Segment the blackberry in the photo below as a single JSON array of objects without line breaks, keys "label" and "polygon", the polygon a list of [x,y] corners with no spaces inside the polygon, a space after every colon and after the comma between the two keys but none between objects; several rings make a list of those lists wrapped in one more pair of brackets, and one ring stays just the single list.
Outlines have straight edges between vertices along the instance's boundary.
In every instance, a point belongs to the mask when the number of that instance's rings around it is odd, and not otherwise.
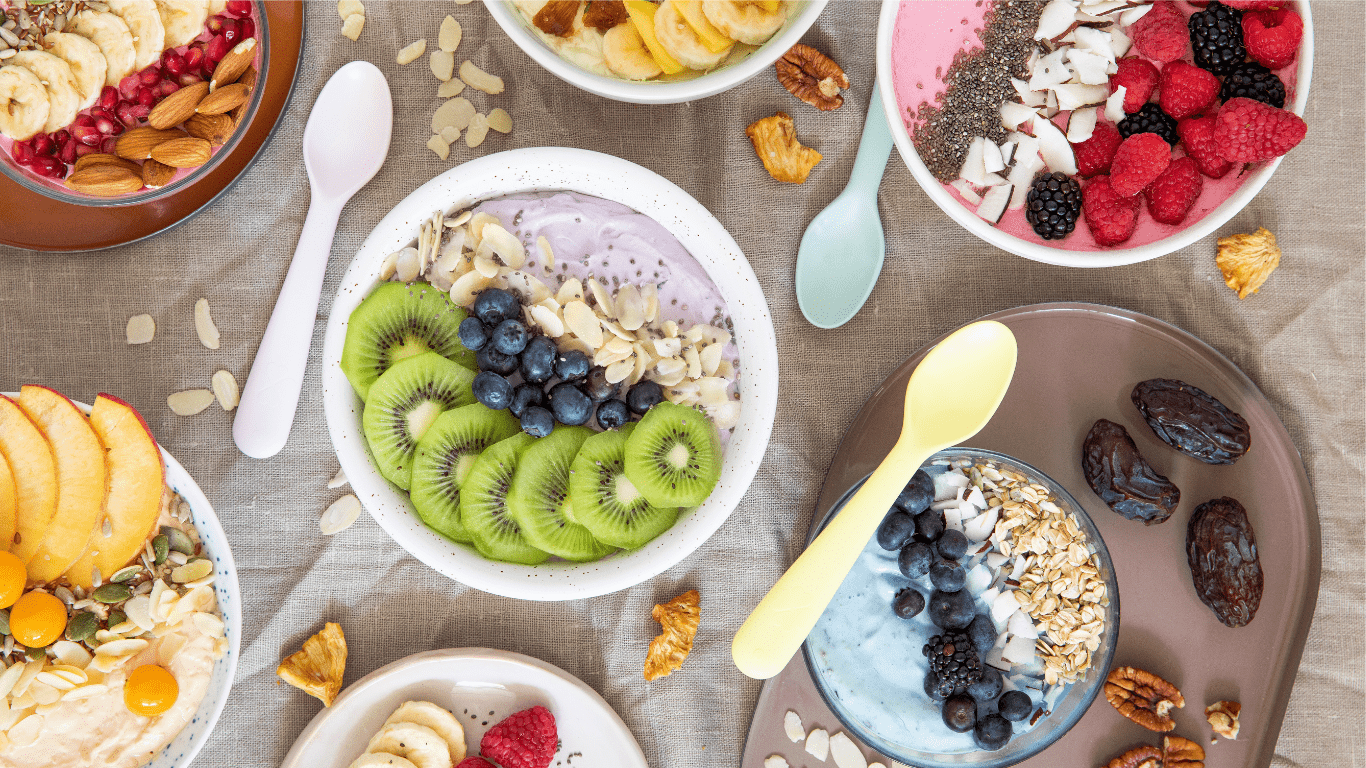
[{"label": "blackberry", "polygon": [[1040,174],[1035,180],[1026,197],[1025,216],[1035,232],[1044,240],[1062,239],[1074,230],[1082,207],[1081,189],[1076,181],[1059,172]]},{"label": "blackberry", "polygon": [[979,681],[982,676],[982,666],[977,650],[967,635],[962,633],[947,633],[943,635],[935,635],[922,647],[922,653],[928,657],[930,669],[936,679],[938,692],[947,697],[965,692],[970,685]]},{"label": "blackberry", "polygon": [[1242,27],[1242,12],[1216,1],[1210,3],[1205,10],[1193,14],[1189,17],[1188,24],[1195,64],[1217,75],[1227,74],[1243,62],[1246,56]]},{"label": "blackberry", "polygon": [[1280,78],[1263,65],[1255,62],[1248,62],[1237,67],[1225,76],[1219,95],[1220,100],[1225,101],[1237,97],[1249,98],[1279,108],[1284,108],[1286,93],[1284,85]]},{"label": "blackberry", "polygon": [[1174,147],[1179,141],[1176,119],[1165,113],[1157,104],[1150,103],[1144,105],[1138,112],[1129,115],[1118,124],[1117,128],[1122,137],[1127,138],[1133,135],[1144,133],[1156,133]]}]

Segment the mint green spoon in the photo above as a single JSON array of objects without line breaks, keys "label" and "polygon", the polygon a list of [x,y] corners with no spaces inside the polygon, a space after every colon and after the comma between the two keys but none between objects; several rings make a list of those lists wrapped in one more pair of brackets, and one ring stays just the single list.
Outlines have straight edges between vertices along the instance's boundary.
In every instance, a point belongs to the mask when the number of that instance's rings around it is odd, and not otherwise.
[{"label": "mint green spoon", "polygon": [[806,318],[815,326],[827,329],[839,327],[850,320],[866,302],[880,274],[886,250],[885,239],[877,203],[877,195],[893,143],[879,88],[875,82],[853,170],[846,189],[810,222],[801,240],[795,270],[795,290],[799,307]]}]

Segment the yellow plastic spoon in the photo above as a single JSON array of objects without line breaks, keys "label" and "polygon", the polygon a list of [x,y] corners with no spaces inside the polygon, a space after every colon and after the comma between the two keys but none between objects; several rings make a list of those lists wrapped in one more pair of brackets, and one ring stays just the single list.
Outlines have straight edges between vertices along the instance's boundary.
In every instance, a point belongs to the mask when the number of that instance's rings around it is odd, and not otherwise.
[{"label": "yellow plastic spoon", "polygon": [[802,644],[901,491],[924,461],[936,452],[969,439],[986,425],[1002,400],[1013,377],[1017,356],[1017,343],[1009,328],[995,321],[981,321],[966,326],[947,337],[927,354],[912,374],[907,386],[902,434],[893,448],[851,499],[762,599],[733,638],[732,655],[737,668],[752,679],[768,679],[782,670]]}]

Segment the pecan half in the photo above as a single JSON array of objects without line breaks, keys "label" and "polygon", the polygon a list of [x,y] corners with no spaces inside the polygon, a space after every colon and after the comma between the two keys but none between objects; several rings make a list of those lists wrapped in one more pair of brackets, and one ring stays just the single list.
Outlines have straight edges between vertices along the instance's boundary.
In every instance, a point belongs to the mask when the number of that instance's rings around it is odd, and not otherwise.
[{"label": "pecan half", "polygon": [[581,5],[581,0],[550,0],[534,16],[533,23],[536,27],[547,34],[563,37],[567,37],[574,33],[573,23]]},{"label": "pecan half", "polygon": [[1143,745],[1131,749],[1107,763],[1106,768],[1161,768],[1162,752],[1157,747],[1150,745]]},{"label": "pecan half", "polygon": [[842,68],[826,55],[807,45],[798,43],[774,63],[778,80],[788,91],[801,100],[823,111],[838,109],[845,102],[839,90],[850,88],[850,83]]},{"label": "pecan half", "polygon": [[1172,736],[1168,735],[1163,738],[1163,768],[1204,768],[1205,751],[1198,743],[1180,736]]},{"label": "pecan half", "polygon": [[1107,677],[1104,691],[1107,701],[1128,719],[1150,730],[1157,732],[1168,732],[1174,729],[1175,723],[1168,713],[1174,708],[1183,708],[1185,704],[1183,696],[1174,685],[1151,673],[1129,666],[1115,668]]},{"label": "pecan half", "polygon": [[627,21],[629,17],[623,0],[590,0],[588,7],[584,15],[583,21],[585,25],[604,32]]},{"label": "pecan half", "polygon": [[1228,739],[1236,739],[1240,729],[1239,716],[1241,709],[1240,703],[1231,701],[1219,701],[1206,707],[1207,720],[1216,734]]}]

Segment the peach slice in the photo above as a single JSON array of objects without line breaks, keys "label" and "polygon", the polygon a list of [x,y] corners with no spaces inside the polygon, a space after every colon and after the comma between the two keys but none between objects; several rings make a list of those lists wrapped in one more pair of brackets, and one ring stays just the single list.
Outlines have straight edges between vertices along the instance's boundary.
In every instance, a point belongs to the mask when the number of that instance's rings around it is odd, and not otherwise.
[{"label": "peach slice", "polygon": [[84,552],[94,530],[100,524],[107,487],[107,472],[103,447],[85,415],[65,396],[45,387],[24,385],[17,403],[39,427],[51,448],[56,467],[58,487],[56,510],[38,548],[26,562],[30,579],[37,582],[50,582],[62,575]]},{"label": "peach slice", "polygon": [[56,509],[57,497],[57,484],[55,464],[51,449],[38,428],[22,409],[12,400],[0,394],[0,454],[4,455],[14,479],[16,500],[14,525],[0,531],[5,537],[0,540],[0,546],[8,549],[25,563],[39,547]]},{"label": "peach slice", "polygon": [[143,417],[128,403],[106,394],[99,394],[95,401],[90,416],[90,424],[104,447],[108,470],[108,493],[104,503],[105,518],[109,524],[108,536],[101,521],[91,533],[86,550],[65,575],[73,585],[90,588],[93,570],[97,568],[105,580],[136,557],[141,551],[159,516],[164,483],[164,466],[160,452]]},{"label": "peach slice", "polygon": [[[14,477],[8,461],[0,452],[0,542],[12,541],[16,520],[17,494]],[[4,531],[8,531],[8,539],[3,537]]]}]

